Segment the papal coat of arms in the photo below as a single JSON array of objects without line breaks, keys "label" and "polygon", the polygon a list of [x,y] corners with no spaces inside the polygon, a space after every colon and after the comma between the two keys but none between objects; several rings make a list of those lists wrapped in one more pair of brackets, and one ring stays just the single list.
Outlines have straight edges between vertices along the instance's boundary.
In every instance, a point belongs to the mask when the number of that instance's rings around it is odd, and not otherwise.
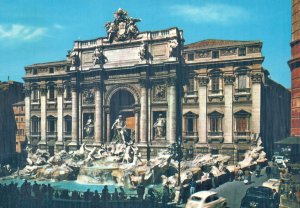
[{"label": "papal coat of arms", "polygon": [[114,14],[114,21],[112,22],[106,22],[105,26],[107,33],[107,38],[110,43],[115,40],[116,41],[121,41],[133,39],[136,39],[139,33],[138,27],[137,27],[136,23],[140,21],[141,21],[141,19],[131,18],[133,17],[128,17],[128,13],[124,10],[120,8]]}]

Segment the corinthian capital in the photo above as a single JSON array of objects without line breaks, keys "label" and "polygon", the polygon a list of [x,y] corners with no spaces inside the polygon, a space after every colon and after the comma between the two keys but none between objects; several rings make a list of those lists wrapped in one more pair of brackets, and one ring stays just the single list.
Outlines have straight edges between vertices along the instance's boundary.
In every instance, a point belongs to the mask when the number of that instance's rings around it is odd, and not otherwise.
[{"label": "corinthian capital", "polygon": [[253,83],[261,83],[262,79],[262,74],[260,73],[253,73],[255,74],[251,74],[251,79]]},{"label": "corinthian capital", "polygon": [[198,76],[197,79],[201,87],[202,86],[207,86],[207,85],[209,82],[209,78],[206,76]]},{"label": "corinthian capital", "polygon": [[231,85],[235,82],[235,78],[236,79],[234,75],[225,75],[224,78],[224,84],[227,85]]}]

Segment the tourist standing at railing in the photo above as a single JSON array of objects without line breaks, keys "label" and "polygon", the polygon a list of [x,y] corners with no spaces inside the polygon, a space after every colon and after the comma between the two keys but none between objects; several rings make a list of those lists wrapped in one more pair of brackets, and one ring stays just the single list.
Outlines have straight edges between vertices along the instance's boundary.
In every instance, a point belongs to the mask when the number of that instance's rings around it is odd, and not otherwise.
[{"label": "tourist standing at railing", "polygon": [[113,194],[112,195],[112,200],[118,200],[119,198],[119,194],[117,190],[117,188],[115,188],[115,190]]},{"label": "tourist standing at railing", "polygon": [[120,189],[120,191],[119,195],[121,200],[124,200],[125,198],[125,192],[122,186],[118,189]]},{"label": "tourist standing at railing", "polygon": [[95,208],[99,207],[100,201],[100,197],[98,192],[97,189],[94,193],[94,195],[92,197],[92,203],[91,204],[92,208]]}]

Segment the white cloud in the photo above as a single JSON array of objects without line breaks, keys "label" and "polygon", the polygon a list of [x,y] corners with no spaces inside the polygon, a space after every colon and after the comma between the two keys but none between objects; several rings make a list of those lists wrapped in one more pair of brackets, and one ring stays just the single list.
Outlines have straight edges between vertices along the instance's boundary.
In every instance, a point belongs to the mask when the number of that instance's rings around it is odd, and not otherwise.
[{"label": "white cloud", "polygon": [[63,26],[59,24],[55,24],[52,26],[56,29],[61,29],[59,30],[64,29],[64,26]]},{"label": "white cloud", "polygon": [[35,39],[40,37],[44,35],[47,29],[42,27],[37,27],[27,26],[19,24],[13,24],[9,26],[0,25],[0,39],[12,40],[16,40],[27,41]]},{"label": "white cloud", "polygon": [[195,6],[186,4],[184,5],[175,5],[171,7],[171,10],[175,12],[174,13],[175,15],[180,16],[189,21],[191,21],[198,24],[203,23],[211,23],[228,24],[238,22],[247,18],[248,18],[248,11],[241,7],[223,4],[208,3],[202,6]]}]

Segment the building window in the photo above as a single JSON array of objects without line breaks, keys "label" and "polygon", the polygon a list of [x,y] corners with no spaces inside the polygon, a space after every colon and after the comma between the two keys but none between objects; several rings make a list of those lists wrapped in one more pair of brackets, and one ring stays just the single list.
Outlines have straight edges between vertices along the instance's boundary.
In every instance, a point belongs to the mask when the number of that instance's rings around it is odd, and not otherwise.
[{"label": "building window", "polygon": [[31,118],[31,132],[35,133],[39,133],[40,131],[40,119],[37,117],[35,116]]},{"label": "building window", "polygon": [[36,85],[32,87],[32,91],[31,96],[32,102],[38,102],[39,100],[39,92],[38,85],[37,87]]},{"label": "building window", "polygon": [[54,84],[50,84],[48,87],[48,100],[50,101],[54,101],[55,99],[55,88]]},{"label": "building window", "polygon": [[187,94],[190,95],[194,95],[195,92],[194,87],[194,79],[189,79],[189,82],[187,86]]},{"label": "building window", "polygon": [[211,77],[211,89],[212,93],[219,93],[220,88],[219,84],[220,86],[220,81],[218,76],[215,76]]},{"label": "building window", "polygon": [[36,75],[37,73],[37,69],[33,69],[32,71],[33,75]]},{"label": "building window", "polygon": [[184,135],[187,136],[197,136],[198,132],[197,134],[197,123],[198,115],[192,112],[187,112],[187,113],[183,115],[185,125],[184,128]]},{"label": "building window", "polygon": [[66,117],[65,115],[64,122],[65,120],[64,125],[65,123],[64,128],[64,132],[68,134],[70,134],[72,131],[72,117],[68,115]]},{"label": "building window", "polygon": [[247,73],[248,71],[248,69],[240,69],[236,72],[237,76],[237,92],[241,93],[244,92],[248,92],[246,93],[250,92],[249,83],[249,77]]},{"label": "building window", "polygon": [[56,132],[56,118],[52,116],[48,116],[47,119],[47,132],[54,133]]},{"label": "building window", "polygon": [[246,56],[246,48],[239,48],[238,53],[239,56]]},{"label": "building window", "polygon": [[213,51],[212,54],[212,59],[217,59],[221,56],[220,55],[219,51]]},{"label": "building window", "polygon": [[70,101],[72,97],[71,85],[69,83],[65,85],[65,100]]},{"label": "building window", "polygon": [[54,73],[54,68],[49,68],[49,73]]},{"label": "building window", "polygon": [[217,149],[211,149],[211,153],[212,155],[216,155],[219,154],[219,150]]},{"label": "building window", "polygon": [[209,120],[209,136],[222,136],[222,131],[223,133],[222,126],[222,122],[223,114],[220,113],[216,111],[214,111],[208,114]]},{"label": "building window", "polygon": [[193,61],[194,59],[194,53],[189,53],[188,56],[188,61]]},{"label": "building window", "polygon": [[237,136],[246,136],[247,134],[250,130],[250,120],[251,114],[243,110],[240,110],[234,114],[235,120],[235,129]]}]

